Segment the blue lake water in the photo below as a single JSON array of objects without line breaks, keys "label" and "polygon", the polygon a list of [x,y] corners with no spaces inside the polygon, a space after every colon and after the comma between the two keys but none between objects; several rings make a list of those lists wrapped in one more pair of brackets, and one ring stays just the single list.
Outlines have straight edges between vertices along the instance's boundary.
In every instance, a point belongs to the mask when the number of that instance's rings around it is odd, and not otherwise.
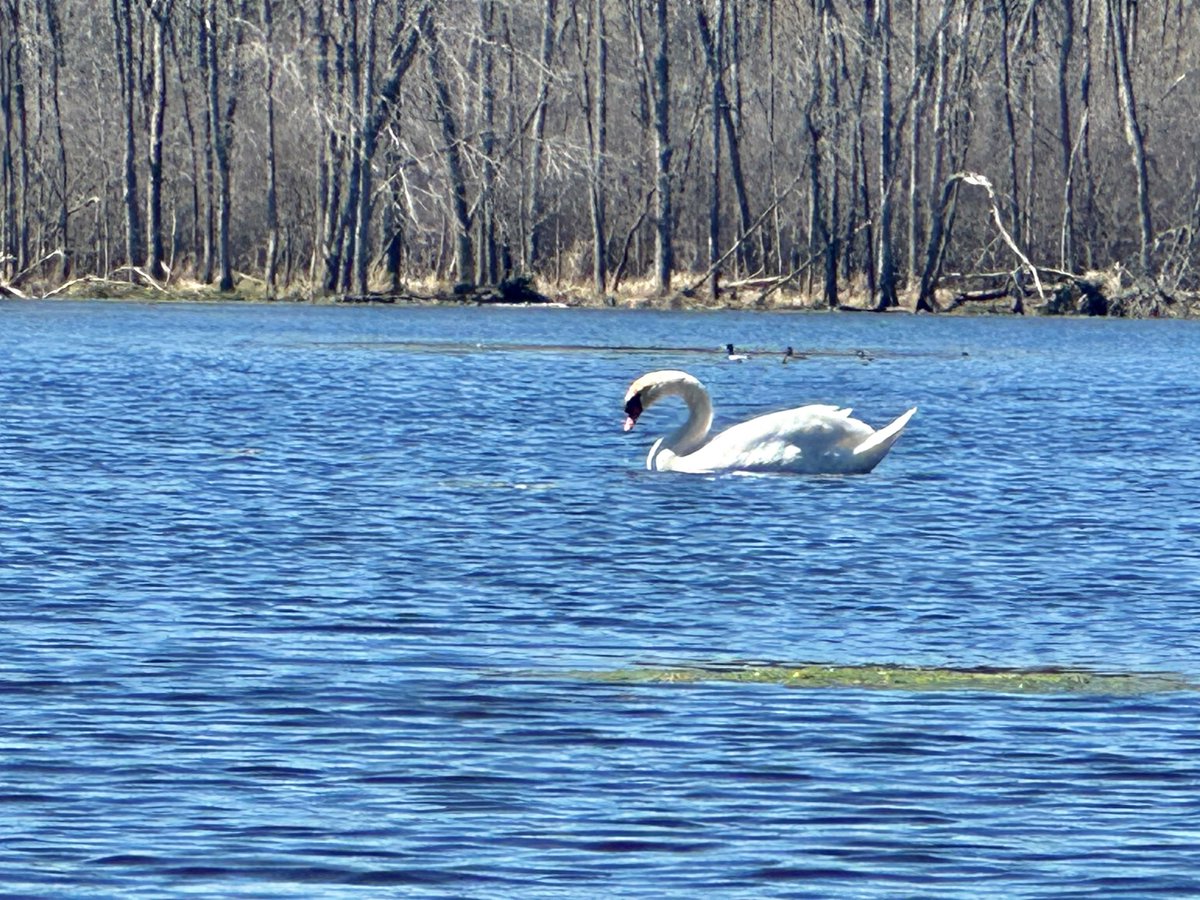
[{"label": "blue lake water", "polygon": [[[488,897],[1144,897],[1200,893],[1200,693],[1129,696],[790,689],[771,685],[594,683],[574,673],[638,665],[757,661],[1078,668],[1200,675],[1200,323],[537,309],[450,309],[13,302],[0,305],[0,878],[9,896]],[[621,433],[623,391],[637,374],[683,367],[709,384],[720,423],[808,401],[843,404],[877,426],[914,404],[921,410],[880,468],[865,477],[697,477],[645,472],[646,449],[683,411],[664,404]],[[763,353],[733,365],[714,349],[728,342]],[[809,358],[784,367],[776,353],[789,343]]]}]

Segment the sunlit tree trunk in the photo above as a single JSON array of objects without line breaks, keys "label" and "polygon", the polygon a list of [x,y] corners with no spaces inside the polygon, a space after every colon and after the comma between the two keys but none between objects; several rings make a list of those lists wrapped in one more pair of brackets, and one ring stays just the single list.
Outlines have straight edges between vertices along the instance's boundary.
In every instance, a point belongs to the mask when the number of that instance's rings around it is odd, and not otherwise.
[{"label": "sunlit tree trunk", "polygon": [[879,143],[879,291],[877,308],[886,309],[898,305],[893,237],[893,193],[895,174],[891,56],[891,0],[878,0],[880,120]]},{"label": "sunlit tree trunk", "polygon": [[[361,296],[369,293],[370,229],[373,187],[373,170],[377,131],[373,124],[375,93],[375,62],[377,39],[377,20],[378,0],[365,0],[366,32],[359,75],[359,131],[355,139],[357,150],[357,183],[351,197],[352,207],[348,212],[352,218],[353,238],[353,264],[352,277],[344,286]],[[403,0],[397,5],[403,8]]]},{"label": "sunlit tree trunk", "polygon": [[910,286],[917,275],[917,262],[921,231],[920,222],[920,172],[921,147],[924,136],[922,128],[926,102],[925,73],[922,57],[921,0],[912,0],[910,40],[911,74],[910,95],[913,106],[909,135],[908,210],[905,276]]},{"label": "sunlit tree trunk", "polygon": [[1061,166],[1063,180],[1063,210],[1060,243],[1060,267],[1070,272],[1074,267],[1073,219],[1072,137],[1071,118],[1069,104],[1069,68],[1072,57],[1075,26],[1074,7],[1077,0],[1063,0],[1063,36],[1060,42],[1058,68],[1059,127],[1060,134]]},{"label": "sunlit tree trunk", "polygon": [[702,5],[696,7],[698,27],[710,75],[713,80],[713,139],[719,141],[719,134],[723,125],[728,150],[730,171],[738,213],[738,257],[744,270],[753,271],[757,266],[757,256],[747,237],[752,226],[749,201],[742,165],[739,131],[733,113],[734,107],[725,88],[723,60],[724,56],[726,0],[714,0],[714,21],[711,27]]},{"label": "sunlit tree trunk", "polygon": [[478,224],[478,240],[477,244],[478,262],[476,270],[482,283],[495,284],[498,280],[498,264],[495,231],[495,199],[496,165],[495,105],[496,97],[494,47],[495,0],[478,0],[480,23],[480,98],[481,131],[480,140],[482,154],[481,165],[481,189],[476,219]]},{"label": "sunlit tree trunk", "polygon": [[360,160],[358,172],[359,182],[356,198],[354,289],[360,295],[367,293],[371,242],[370,228],[374,183],[373,174],[380,133],[392,114],[399,95],[401,84],[412,63],[419,43],[421,24],[429,14],[429,3],[423,4],[415,24],[408,21],[407,3],[402,0],[394,5],[395,21],[387,43],[391,50],[382,79],[377,82],[374,76],[374,56],[376,52],[376,0],[370,0],[368,16],[367,63],[364,70],[360,127],[357,138]]},{"label": "sunlit tree trunk", "polygon": [[0,21],[4,26],[0,31],[0,128],[0,235],[0,275],[6,282],[19,270],[17,224],[19,218],[18,203],[18,181],[13,158],[19,153],[16,102],[16,86],[21,82],[13,64],[19,51],[18,8],[0,4]]},{"label": "sunlit tree trunk", "polygon": [[1082,223],[1084,264],[1089,269],[1094,268],[1094,191],[1090,147],[1090,109],[1092,44],[1091,36],[1092,0],[1083,0],[1080,29],[1083,46],[1080,88],[1081,125],[1079,139],[1079,160],[1084,193]]},{"label": "sunlit tree trunk", "polygon": [[706,53],[710,59],[709,70],[712,80],[711,95],[710,140],[708,258],[710,273],[710,293],[714,300],[719,296],[720,273],[717,267],[721,254],[720,228],[721,222],[721,187],[720,182],[721,160],[721,110],[723,91],[715,58],[716,50],[713,46],[723,32],[723,0],[717,0],[715,25],[717,33],[715,40],[710,33],[702,6],[697,5],[697,16],[701,26],[701,35],[708,35],[706,42]]},{"label": "sunlit tree trunk", "polygon": [[132,15],[130,0],[112,0],[111,9],[116,51],[117,72],[121,87],[122,101],[122,120],[124,135],[123,190],[122,197],[125,216],[125,247],[126,265],[130,267],[129,279],[134,280],[133,267],[140,266],[144,260],[144,242],[138,200],[138,183],[136,159],[135,99],[140,95],[135,82],[135,62],[133,58]]},{"label": "sunlit tree trunk", "polygon": [[591,203],[593,247],[593,288],[597,294],[605,294],[607,283],[607,228],[606,224],[607,132],[608,77],[607,64],[608,40],[604,0],[593,0],[593,23],[595,43],[595,89],[593,119],[593,155],[590,199]]},{"label": "sunlit tree trunk", "polygon": [[555,43],[555,24],[557,0],[545,0],[542,15],[537,90],[531,134],[527,205],[527,237],[525,253],[525,265],[533,272],[540,266],[543,249],[544,229],[542,202],[543,156],[551,66]]},{"label": "sunlit tree trunk", "polygon": [[68,164],[61,106],[60,73],[63,63],[63,39],[60,19],[56,0],[42,0],[48,37],[50,38],[50,95],[54,116],[57,162],[57,173],[56,190],[58,195],[57,226],[59,244],[62,254],[59,264],[59,280],[66,280],[70,275],[73,257],[73,252],[69,231]]},{"label": "sunlit tree trunk", "polygon": [[667,0],[655,0],[657,43],[654,65],[654,115],[656,170],[655,271],[655,284],[657,293],[664,294],[669,290],[674,262],[671,181],[671,163],[673,152],[670,140],[670,96],[668,11]]},{"label": "sunlit tree trunk", "polygon": [[1149,274],[1151,262],[1151,249],[1153,238],[1144,140],[1139,123],[1129,61],[1129,36],[1123,3],[1119,0],[1108,0],[1108,19],[1113,49],[1125,135],[1130,151],[1137,187],[1137,201],[1140,229],[1140,249],[1138,263],[1141,274]]},{"label": "sunlit tree trunk", "polygon": [[277,161],[275,107],[275,58],[273,0],[262,0],[261,14],[264,40],[266,104],[266,161],[267,175],[265,209],[267,240],[264,279],[268,298],[274,297],[277,289],[277,269],[279,242],[279,228],[277,190]]},{"label": "sunlit tree trunk", "polygon": [[[930,157],[928,169],[928,213],[929,225],[917,304],[917,309],[933,309],[935,288],[939,277],[948,211],[958,184],[957,180],[947,182],[945,175],[945,151],[947,138],[948,94],[948,57],[947,38],[944,30],[940,29],[937,34],[933,76],[932,133],[929,148]],[[944,15],[954,0],[943,0]]]},{"label": "sunlit tree trunk", "polygon": [[[220,291],[231,291],[234,286],[231,239],[232,193],[232,145],[234,134],[234,121],[239,95],[241,69],[240,50],[244,23],[248,20],[247,0],[241,0],[235,5],[231,4],[225,17],[224,28],[220,27],[218,0],[208,0],[206,7],[208,42],[208,91],[209,115],[213,125],[213,140],[216,169],[218,210],[216,233],[218,276],[217,284]],[[227,68],[226,93],[223,102],[220,89],[223,54]],[[227,30],[228,36],[220,48],[222,36]]]},{"label": "sunlit tree trunk", "polygon": [[473,268],[471,235],[471,218],[469,210],[467,189],[460,145],[459,128],[453,112],[451,97],[442,62],[442,53],[434,17],[430,15],[422,22],[422,33],[425,39],[426,61],[434,93],[436,113],[441,129],[446,167],[450,183],[451,210],[455,220],[455,260],[458,282],[473,285],[475,278]]},{"label": "sunlit tree trunk", "polygon": [[214,106],[211,95],[213,84],[210,68],[213,54],[208,47],[215,38],[210,27],[207,3],[197,12],[198,28],[198,65],[203,83],[204,110],[203,159],[204,207],[203,215],[201,260],[199,278],[203,284],[212,284],[216,262],[215,228],[216,190],[215,142],[216,122],[213,116]]},{"label": "sunlit tree trunk", "polygon": [[148,9],[152,24],[152,87],[149,141],[147,192],[147,221],[148,255],[146,261],[146,271],[150,278],[162,281],[167,275],[164,267],[165,251],[163,237],[162,205],[164,120],[166,109],[166,40],[169,27],[173,0],[148,0]]},{"label": "sunlit tree trunk", "polygon": [[1016,89],[1013,83],[1010,53],[1010,24],[1008,3],[1003,2],[996,5],[1000,15],[1000,50],[999,57],[1003,90],[1003,114],[1006,137],[1009,186],[1009,215],[1016,228],[1021,220],[1020,188],[1017,153],[1018,144],[1012,98]]}]

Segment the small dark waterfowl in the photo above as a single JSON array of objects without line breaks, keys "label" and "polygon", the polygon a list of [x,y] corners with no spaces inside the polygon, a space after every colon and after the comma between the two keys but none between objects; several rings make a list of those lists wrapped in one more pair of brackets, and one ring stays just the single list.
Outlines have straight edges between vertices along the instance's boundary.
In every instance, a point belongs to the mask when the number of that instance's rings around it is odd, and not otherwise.
[{"label": "small dark waterfowl", "polygon": [[733,362],[742,362],[746,361],[750,358],[747,354],[737,353],[733,343],[727,343],[726,346],[727,360]]}]

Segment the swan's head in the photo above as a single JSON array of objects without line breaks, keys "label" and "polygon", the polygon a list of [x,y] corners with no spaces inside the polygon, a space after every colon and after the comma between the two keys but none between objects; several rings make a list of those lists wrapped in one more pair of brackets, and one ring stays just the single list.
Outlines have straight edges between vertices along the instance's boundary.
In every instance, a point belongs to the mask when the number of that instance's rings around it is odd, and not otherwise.
[{"label": "swan's head", "polygon": [[685,372],[674,370],[662,370],[643,375],[631,384],[625,395],[625,418],[623,430],[627,432],[633,429],[640,415],[648,408],[665,396],[680,395],[686,396],[692,391],[704,392],[703,385],[697,379]]}]

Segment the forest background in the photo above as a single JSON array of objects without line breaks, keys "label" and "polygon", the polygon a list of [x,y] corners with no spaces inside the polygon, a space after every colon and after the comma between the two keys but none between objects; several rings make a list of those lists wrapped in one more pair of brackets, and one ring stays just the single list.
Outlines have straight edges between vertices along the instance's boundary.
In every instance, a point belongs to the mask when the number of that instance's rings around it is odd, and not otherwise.
[{"label": "forest background", "polygon": [[949,309],[981,301],[1016,310],[1161,315],[1190,313],[1200,289],[1196,234],[1200,216],[1200,4],[1181,0],[256,0],[0,0],[0,294],[100,293],[119,282],[172,293],[197,290],[269,297],[481,296],[476,286],[505,286],[495,297],[547,296],[617,302],[636,296],[678,304],[696,296],[759,306]]}]

